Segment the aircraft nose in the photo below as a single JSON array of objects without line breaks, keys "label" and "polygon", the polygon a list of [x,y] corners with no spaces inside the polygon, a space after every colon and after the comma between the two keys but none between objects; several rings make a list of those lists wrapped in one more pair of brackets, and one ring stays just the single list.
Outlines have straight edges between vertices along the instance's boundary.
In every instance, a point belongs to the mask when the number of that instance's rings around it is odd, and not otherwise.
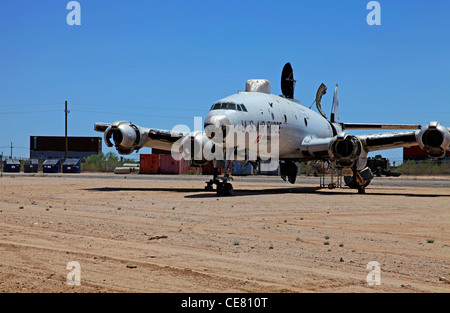
[{"label": "aircraft nose", "polygon": [[222,135],[222,140],[225,138],[226,134],[226,126],[230,125],[230,121],[225,115],[221,114],[214,114],[216,115],[211,115],[207,117],[204,124],[205,132],[209,139],[213,139],[220,131]]}]

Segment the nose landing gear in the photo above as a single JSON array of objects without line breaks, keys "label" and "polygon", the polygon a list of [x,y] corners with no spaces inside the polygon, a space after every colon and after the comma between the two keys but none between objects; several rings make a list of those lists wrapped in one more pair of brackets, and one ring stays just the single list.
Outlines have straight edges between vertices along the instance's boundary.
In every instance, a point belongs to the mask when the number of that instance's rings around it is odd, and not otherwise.
[{"label": "nose landing gear", "polygon": [[228,175],[229,165],[229,161],[225,161],[224,171],[224,175],[219,177],[218,172],[219,168],[218,167],[214,167],[214,173],[213,177],[210,181],[206,182],[205,190],[208,191],[214,191],[214,189],[213,185],[216,185],[217,196],[231,196],[233,193],[233,188],[232,183],[228,182],[233,180],[233,178]]}]

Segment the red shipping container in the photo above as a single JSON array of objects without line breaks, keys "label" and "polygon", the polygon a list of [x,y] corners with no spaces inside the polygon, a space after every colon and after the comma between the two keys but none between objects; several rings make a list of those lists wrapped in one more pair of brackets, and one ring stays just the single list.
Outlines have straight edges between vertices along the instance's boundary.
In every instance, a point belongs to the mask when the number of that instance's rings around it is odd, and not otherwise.
[{"label": "red shipping container", "polygon": [[[409,147],[404,147],[403,150],[403,158],[404,160],[409,159],[427,159],[428,157],[428,155],[426,151],[422,149],[418,146],[413,146]],[[445,157],[450,157],[450,151],[447,151]]]},{"label": "red shipping container", "polygon": [[160,156],[157,154],[141,154],[140,157],[140,173],[143,174],[158,174],[159,172]]},{"label": "red shipping container", "polygon": [[167,155],[164,154],[160,155],[160,173],[163,174],[179,174],[180,172],[180,162],[173,159],[172,155]]},{"label": "red shipping container", "polygon": [[[214,168],[212,162],[210,162],[200,168],[202,168],[201,173],[203,175],[214,175]],[[223,174],[223,168],[219,168],[218,174],[221,175]]]},{"label": "red shipping container", "polygon": [[201,174],[201,167],[187,167],[185,172],[182,174]]}]

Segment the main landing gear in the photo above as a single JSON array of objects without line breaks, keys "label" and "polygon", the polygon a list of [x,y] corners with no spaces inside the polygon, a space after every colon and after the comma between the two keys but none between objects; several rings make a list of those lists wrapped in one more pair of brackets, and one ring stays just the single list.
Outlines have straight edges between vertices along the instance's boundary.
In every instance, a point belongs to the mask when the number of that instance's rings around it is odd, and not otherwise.
[{"label": "main landing gear", "polygon": [[352,166],[354,167],[348,169],[344,174],[339,176],[337,180],[333,183],[333,174],[332,177],[332,182],[328,186],[329,189],[334,189],[341,185],[341,179],[344,178],[345,183],[349,188],[358,190],[358,194],[365,194],[365,189],[370,183],[373,177],[371,170],[367,167],[359,172],[356,167],[357,166]]}]

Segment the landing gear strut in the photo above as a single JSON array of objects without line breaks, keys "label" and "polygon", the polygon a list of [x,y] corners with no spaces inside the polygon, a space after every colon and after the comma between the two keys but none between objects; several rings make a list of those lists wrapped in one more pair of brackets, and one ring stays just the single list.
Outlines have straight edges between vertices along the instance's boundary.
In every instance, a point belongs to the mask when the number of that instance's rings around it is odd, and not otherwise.
[{"label": "landing gear strut", "polygon": [[219,176],[218,173],[219,168],[218,167],[214,167],[214,173],[213,177],[210,181],[206,182],[205,190],[208,191],[214,191],[214,189],[213,185],[216,185],[217,196],[229,196],[233,194],[233,187],[231,183],[228,182],[233,180],[233,178],[228,175],[229,163],[229,161],[225,161],[224,174],[224,176]]},{"label": "landing gear strut", "polygon": [[213,185],[217,185],[216,189],[218,197],[219,196],[228,196],[232,195],[233,191],[233,187],[231,183],[228,181],[232,181],[232,177],[218,176],[214,175],[214,178],[207,182],[206,183],[205,190],[208,191],[214,191],[214,189]]}]

